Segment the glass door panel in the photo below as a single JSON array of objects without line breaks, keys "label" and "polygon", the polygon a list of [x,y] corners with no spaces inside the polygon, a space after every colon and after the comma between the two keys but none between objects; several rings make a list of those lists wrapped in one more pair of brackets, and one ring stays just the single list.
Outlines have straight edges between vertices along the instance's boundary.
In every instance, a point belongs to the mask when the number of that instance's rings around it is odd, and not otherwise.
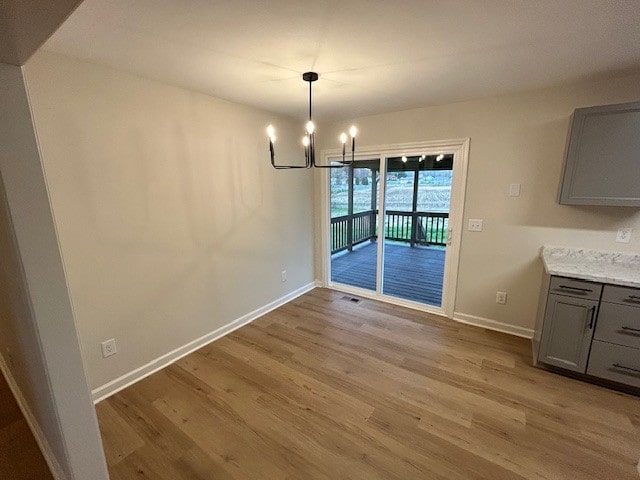
[{"label": "glass door panel", "polygon": [[349,166],[343,168],[330,170],[330,214],[331,281],[375,291],[377,278],[377,211],[379,188],[378,190],[380,163],[379,158],[369,160],[360,160]]},{"label": "glass door panel", "polygon": [[385,226],[382,289],[383,294],[440,307],[442,303],[442,292],[447,239],[453,160],[453,155],[420,155],[387,158],[385,184]]}]

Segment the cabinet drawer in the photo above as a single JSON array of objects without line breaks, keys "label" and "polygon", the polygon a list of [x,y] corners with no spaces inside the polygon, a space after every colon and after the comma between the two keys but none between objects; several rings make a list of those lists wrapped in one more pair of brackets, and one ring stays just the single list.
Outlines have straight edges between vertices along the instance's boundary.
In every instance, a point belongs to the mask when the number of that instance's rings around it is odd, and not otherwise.
[{"label": "cabinet drawer", "polygon": [[634,289],[636,288],[607,285],[604,288],[602,301],[607,302],[625,305],[634,305],[640,307],[640,289]]},{"label": "cabinet drawer", "polygon": [[575,297],[595,300],[599,300],[602,289],[602,285],[597,283],[554,276],[551,279],[549,289],[549,293],[557,294]]},{"label": "cabinet drawer", "polygon": [[611,343],[632,347],[640,349],[640,311],[640,307],[634,307],[612,303],[602,302],[599,311],[594,338]]},{"label": "cabinet drawer", "polygon": [[594,340],[592,344],[591,352],[588,364],[587,374],[640,388],[640,350],[632,348]]}]

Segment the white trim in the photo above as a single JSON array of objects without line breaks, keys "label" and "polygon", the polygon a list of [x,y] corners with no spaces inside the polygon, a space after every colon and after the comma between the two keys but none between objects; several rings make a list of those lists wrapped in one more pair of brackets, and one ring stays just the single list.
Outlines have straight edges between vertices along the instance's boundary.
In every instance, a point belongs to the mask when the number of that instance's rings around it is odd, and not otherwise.
[{"label": "white trim", "polygon": [[492,330],[512,335],[529,339],[533,338],[534,330],[532,329],[509,324],[502,322],[477,316],[455,312],[453,318],[455,321],[466,324]]},{"label": "white trim", "polygon": [[[393,153],[397,150],[405,151],[408,156],[420,154],[436,154],[442,151],[468,144],[470,138],[458,138],[454,139],[402,143],[387,144],[368,146],[357,146],[357,152],[356,159],[366,159],[372,155],[381,155],[381,152]],[[321,152],[324,159],[329,156],[336,156],[341,155],[341,149],[328,149]]]},{"label": "white trim", "polygon": [[0,352],[0,369],[4,375],[8,385],[30,429],[55,480],[66,480],[67,478],[63,470],[53,452],[47,439],[39,425],[11,372],[2,354]]},{"label": "white trim", "polygon": [[[452,234],[452,243],[447,246],[444,271],[443,286],[442,309],[437,312],[451,318],[454,314],[462,234],[470,139],[455,139],[358,147],[357,159],[381,158],[381,178],[386,167],[385,162],[389,156],[449,153],[454,154],[453,177],[449,215],[449,229]],[[321,272],[324,284],[331,289],[334,285],[331,279],[329,224],[330,220],[329,177],[328,172],[321,172],[321,228]],[[379,279],[382,274],[383,241],[378,248],[377,289],[380,293],[372,297],[384,302],[398,304],[395,297],[383,295],[380,291]],[[322,156],[326,162],[330,156],[340,155],[341,151],[337,149],[322,150]],[[421,308],[423,304],[408,301],[404,306],[433,312],[433,308]],[[381,181],[380,196],[380,207],[384,207],[384,186]],[[383,219],[379,216],[379,231],[381,231]],[[345,286],[335,284],[336,289],[345,290]]]},{"label": "white trim", "polygon": [[[320,180],[320,216],[321,214],[320,229],[321,239],[320,246],[321,250],[320,273],[320,280],[323,286],[327,286],[331,277],[331,263],[328,259],[328,254],[330,242],[330,188],[329,183],[330,181],[329,172],[322,171],[317,173]],[[322,157],[326,158],[327,154],[322,150]],[[317,253],[314,250],[314,255]]]},{"label": "white trim", "polygon": [[312,290],[317,287],[316,280],[302,287],[221,327],[172,351],[167,353],[132,371],[93,390],[92,395],[94,403],[98,403],[121,390],[166,367],[187,355],[212,342],[244,326],[273,310]]},{"label": "white trim", "polygon": [[468,165],[470,139],[468,138],[450,144],[456,147],[454,153],[453,177],[449,213],[449,228],[451,235],[445,257],[445,266],[443,282],[443,308],[449,318],[454,315],[455,303],[457,288],[461,242],[463,231],[463,224]]}]

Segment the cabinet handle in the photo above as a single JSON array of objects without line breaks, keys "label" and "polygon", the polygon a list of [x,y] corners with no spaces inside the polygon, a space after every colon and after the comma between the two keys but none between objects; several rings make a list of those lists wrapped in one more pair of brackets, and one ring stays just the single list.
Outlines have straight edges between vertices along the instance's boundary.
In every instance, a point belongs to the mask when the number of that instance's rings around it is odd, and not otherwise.
[{"label": "cabinet handle", "polygon": [[591,313],[589,319],[590,317],[589,323],[589,327],[590,331],[593,327],[593,324],[596,307],[594,306],[593,306],[589,308],[589,310]]},{"label": "cabinet handle", "polygon": [[628,295],[627,300],[628,302],[632,302],[635,303],[640,302],[640,296],[634,295]]},{"label": "cabinet handle", "polygon": [[616,363],[612,365],[614,366],[613,367],[624,370],[626,370],[640,374],[640,369],[629,367]]},{"label": "cabinet handle", "polygon": [[586,293],[589,293],[593,291],[592,289],[583,288],[575,287],[564,285],[559,285],[559,288],[562,289],[570,290],[575,291]]},{"label": "cabinet handle", "polygon": [[624,326],[623,327],[622,325],[621,330],[629,331],[633,332],[640,333],[640,329]]}]

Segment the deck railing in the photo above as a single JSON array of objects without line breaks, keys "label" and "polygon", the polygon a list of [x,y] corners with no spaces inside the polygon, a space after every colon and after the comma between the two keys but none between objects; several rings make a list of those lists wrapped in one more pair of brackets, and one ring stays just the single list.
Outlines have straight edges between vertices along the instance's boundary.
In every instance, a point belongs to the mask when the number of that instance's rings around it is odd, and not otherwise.
[{"label": "deck railing", "polygon": [[332,254],[346,249],[350,250],[353,246],[376,237],[376,224],[377,210],[372,210],[354,214],[337,217],[331,219],[331,236]]},{"label": "deck railing", "polygon": [[[386,211],[385,239],[410,243],[411,247],[417,244],[424,245],[446,246],[449,213],[443,212],[418,212]],[[371,210],[363,212],[331,218],[331,252],[336,253],[346,249],[351,250],[353,246],[368,240],[375,240],[377,236],[377,221],[378,210]]]}]

